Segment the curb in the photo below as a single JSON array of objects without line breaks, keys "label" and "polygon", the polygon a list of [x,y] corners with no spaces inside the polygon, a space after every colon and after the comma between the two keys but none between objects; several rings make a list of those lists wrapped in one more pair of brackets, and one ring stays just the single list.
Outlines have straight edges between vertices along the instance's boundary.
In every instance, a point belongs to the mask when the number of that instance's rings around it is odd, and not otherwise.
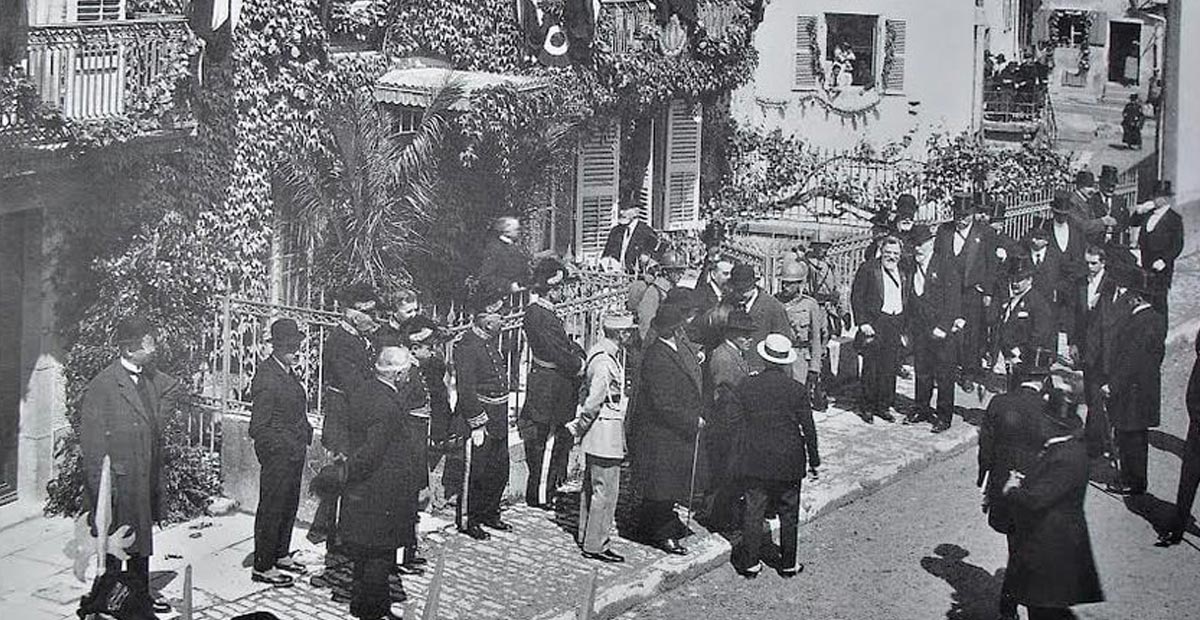
[{"label": "curb", "polygon": [[[611,619],[716,569],[729,562],[732,548],[728,540],[717,534],[708,533],[689,545],[691,552],[686,557],[666,556],[656,561],[637,574],[597,588],[592,619],[597,620]],[[800,525],[809,523],[826,514],[872,494],[903,477],[963,453],[977,443],[978,434],[976,430],[947,448],[932,447],[931,451],[925,452],[884,475],[859,481],[844,494],[831,499],[807,515],[802,513]],[[577,620],[579,610],[558,608],[535,616],[533,620]],[[777,528],[776,522],[772,522],[772,530]]]}]

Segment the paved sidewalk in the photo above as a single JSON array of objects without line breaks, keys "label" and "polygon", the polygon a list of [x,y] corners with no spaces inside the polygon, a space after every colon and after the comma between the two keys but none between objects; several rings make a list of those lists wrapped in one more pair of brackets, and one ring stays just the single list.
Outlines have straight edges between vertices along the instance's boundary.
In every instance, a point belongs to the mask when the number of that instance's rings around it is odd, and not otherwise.
[{"label": "paved sidewalk", "polygon": [[[670,556],[618,536],[613,547],[628,558],[624,565],[609,565],[583,560],[573,539],[578,499],[564,488],[557,514],[513,505],[504,515],[516,528],[512,533],[496,533],[489,542],[479,542],[454,533],[445,519],[423,517],[423,552],[434,564],[444,554],[446,565],[438,618],[482,620],[492,618],[572,618],[592,571],[597,571],[596,618],[610,618],[727,561],[731,543],[694,525],[697,534],[685,541],[692,553],[684,557]],[[249,611],[268,610],[283,618],[348,619],[347,606],[330,601],[330,590],[313,587],[305,578],[292,589],[272,590],[250,581],[248,568],[252,547],[252,515],[209,517],[174,526],[156,535],[155,580],[170,601],[181,601],[184,565],[194,566],[194,600],[197,620],[224,620]],[[816,414],[823,463],[819,480],[804,483],[801,521],[810,520],[874,490],[910,470],[974,445],[976,428],[959,417],[950,432],[931,436],[926,425],[910,427],[880,422],[870,426],[835,404],[828,412]],[[37,519],[0,532],[0,539],[23,541],[0,556],[0,617],[28,620],[64,620],[72,616],[85,587],[70,574],[71,561],[63,552],[74,528],[66,519]],[[403,578],[410,617],[418,617],[428,591],[431,575]],[[317,568],[323,561],[321,550],[310,545],[298,529],[293,539],[302,559]],[[983,405],[975,394],[959,393],[958,401],[968,420],[975,422]],[[619,522],[626,520],[630,508],[628,500],[620,508]],[[900,381],[900,392],[911,394],[911,382]]]}]

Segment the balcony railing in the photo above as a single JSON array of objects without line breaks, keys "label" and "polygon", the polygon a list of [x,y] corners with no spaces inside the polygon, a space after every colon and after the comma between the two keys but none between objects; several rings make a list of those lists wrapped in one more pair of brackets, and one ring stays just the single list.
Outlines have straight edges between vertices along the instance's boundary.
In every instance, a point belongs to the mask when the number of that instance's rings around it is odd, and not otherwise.
[{"label": "balcony railing", "polygon": [[[173,63],[186,59],[191,35],[184,16],[30,26],[24,70],[41,102],[59,110],[66,119],[74,121],[92,121],[118,118],[144,111],[156,101],[170,100],[175,85],[170,78]],[[37,133],[14,109],[0,110],[0,133]]]},{"label": "balcony railing", "polygon": [[[601,14],[601,22],[607,22],[608,28],[602,28],[602,32],[606,32],[606,42],[614,54],[625,54],[638,50],[648,40],[653,40],[653,34],[659,28],[654,9],[648,0],[603,0]],[[745,10],[736,2],[729,0],[701,0],[698,9],[700,22],[710,37],[718,38],[723,36],[736,17],[739,11]]]}]

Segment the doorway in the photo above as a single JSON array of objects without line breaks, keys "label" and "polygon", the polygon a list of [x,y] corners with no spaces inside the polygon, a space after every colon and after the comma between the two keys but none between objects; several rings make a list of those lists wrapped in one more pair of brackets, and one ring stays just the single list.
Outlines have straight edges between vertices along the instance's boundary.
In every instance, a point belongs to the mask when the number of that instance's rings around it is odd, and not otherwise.
[{"label": "doorway", "polygon": [[1141,25],[1133,22],[1122,22],[1112,21],[1110,25],[1108,60],[1108,80],[1127,86],[1135,86],[1139,85],[1141,49]]},{"label": "doorway", "polygon": [[22,390],[21,350],[23,285],[24,279],[24,223],[23,213],[0,215],[0,505],[17,499],[17,467],[20,411]]}]

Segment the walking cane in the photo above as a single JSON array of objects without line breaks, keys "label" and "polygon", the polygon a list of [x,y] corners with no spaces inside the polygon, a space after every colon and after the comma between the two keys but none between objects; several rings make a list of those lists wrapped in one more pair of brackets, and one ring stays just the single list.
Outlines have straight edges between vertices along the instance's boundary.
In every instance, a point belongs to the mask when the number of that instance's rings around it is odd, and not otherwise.
[{"label": "walking cane", "polygon": [[687,513],[687,527],[691,527],[694,496],[697,465],[700,440],[700,432],[702,428],[698,420],[697,429],[694,441],[693,457],[691,466]]},{"label": "walking cane", "polygon": [[462,480],[462,485],[459,495],[459,500],[456,513],[456,525],[459,530],[466,530],[466,526],[468,506],[470,473],[472,465],[472,454],[473,450],[472,439],[469,432],[465,439],[464,446],[464,464]]}]

